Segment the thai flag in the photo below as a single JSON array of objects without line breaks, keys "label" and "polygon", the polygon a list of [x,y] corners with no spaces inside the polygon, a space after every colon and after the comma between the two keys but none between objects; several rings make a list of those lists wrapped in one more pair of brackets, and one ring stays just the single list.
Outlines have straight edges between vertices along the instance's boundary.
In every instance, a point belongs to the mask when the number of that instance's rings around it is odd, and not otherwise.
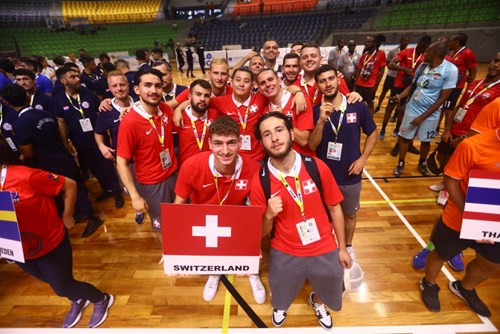
[{"label": "thai flag", "polygon": [[470,177],[467,192],[461,232],[461,238],[466,239],[479,240],[488,239],[496,242],[500,242],[500,173],[476,170],[470,171]]}]

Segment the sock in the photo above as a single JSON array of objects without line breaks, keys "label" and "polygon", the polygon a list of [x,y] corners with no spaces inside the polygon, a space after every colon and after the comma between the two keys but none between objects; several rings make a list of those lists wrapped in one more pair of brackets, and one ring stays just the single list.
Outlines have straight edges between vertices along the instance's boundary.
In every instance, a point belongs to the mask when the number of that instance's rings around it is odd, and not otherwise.
[{"label": "sock", "polygon": [[429,240],[426,246],[425,245],[425,249],[430,250],[428,251],[432,251],[436,248],[435,247],[432,241]]},{"label": "sock", "polygon": [[426,159],[420,158],[418,162],[419,166],[420,165],[424,164],[425,160]]},{"label": "sock", "polygon": [[348,247],[352,247],[352,244],[347,245],[346,243],[346,249]]},{"label": "sock", "polygon": [[383,122],[382,127],[380,133],[385,133],[386,127],[388,123],[387,122]]},{"label": "sock", "polygon": [[398,166],[402,166],[403,167],[405,163],[404,159],[399,159],[398,162]]}]

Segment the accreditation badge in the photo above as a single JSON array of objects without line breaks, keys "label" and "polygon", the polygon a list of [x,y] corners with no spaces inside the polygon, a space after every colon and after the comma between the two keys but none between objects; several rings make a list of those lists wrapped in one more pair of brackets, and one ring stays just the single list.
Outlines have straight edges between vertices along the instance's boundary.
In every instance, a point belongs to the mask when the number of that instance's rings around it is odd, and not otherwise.
[{"label": "accreditation badge", "polygon": [[318,228],[314,218],[310,218],[305,221],[302,221],[296,224],[297,229],[302,243],[305,246],[312,243],[317,241],[320,240],[320,236]]},{"label": "accreditation badge", "polygon": [[342,148],[343,144],[342,143],[330,142],[328,144],[327,153],[326,157],[331,160],[340,161],[341,159]]},{"label": "accreditation badge", "polygon": [[169,167],[172,163],[171,157],[169,151],[169,149],[166,149],[161,152],[160,153],[160,159],[162,167],[163,171],[164,170]]},{"label": "accreditation badge", "polygon": [[251,140],[250,135],[240,135],[240,138],[242,143],[241,150],[245,150],[250,151],[251,149]]},{"label": "accreditation badge", "polygon": [[467,112],[467,109],[460,107],[455,115],[454,120],[455,121],[459,123],[461,123]]},{"label": "accreditation badge", "polygon": [[7,143],[11,149],[11,150],[15,152],[16,150],[17,152],[17,148],[13,141],[10,137],[5,137],[5,139]]},{"label": "accreditation badge", "polygon": [[83,132],[88,132],[93,131],[93,128],[91,122],[89,118],[82,118],[84,119],[80,119],[79,121]]}]

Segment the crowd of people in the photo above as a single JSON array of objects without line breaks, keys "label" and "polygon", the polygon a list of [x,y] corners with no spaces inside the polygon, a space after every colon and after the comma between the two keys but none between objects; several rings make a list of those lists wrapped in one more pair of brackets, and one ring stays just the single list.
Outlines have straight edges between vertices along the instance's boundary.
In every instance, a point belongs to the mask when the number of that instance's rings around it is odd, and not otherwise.
[{"label": "crowd of people", "polygon": [[[475,287],[499,269],[499,243],[461,240],[459,236],[470,169],[499,172],[498,154],[500,147],[500,52],[495,55],[484,78],[476,80],[477,63],[473,51],[466,47],[467,36],[462,33],[434,41],[423,35],[415,48],[408,48],[411,39],[403,36],[398,47],[386,54],[379,48],[386,38],[382,35],[367,36],[363,53],[358,55],[355,42],[339,39],[324,65],[319,46],[311,43],[295,43],[279,65],[279,42],[267,39],[260,54],[253,50],[231,71],[226,58],[211,59],[206,79],[196,79],[187,87],[173,82],[172,65],[163,59],[162,49],[137,49],[138,71],[131,71],[127,61],[119,59],[113,64],[105,53],[99,56],[99,64],[82,49],[78,60],[71,52],[69,61],[57,56],[50,67],[44,57],[0,60],[1,110],[0,114],[2,190],[17,191],[14,197],[21,233],[33,232],[46,241],[43,248],[33,250],[33,245],[23,244],[27,262],[18,266],[51,286],[55,293],[72,301],[63,327],[75,327],[89,302],[95,305],[89,327],[100,326],[115,298],[87,283],[76,281],[72,275],[71,247],[67,231],[78,221],[88,221],[81,237],[93,235],[103,223],[95,211],[84,182],[92,173],[103,191],[94,201],[113,197],[116,208],[124,207],[123,190],[129,194],[137,224],[144,224],[148,215],[152,230],[161,233],[160,203],[263,206],[262,235],[270,238],[268,293],[257,272],[247,275],[256,304],[263,304],[269,294],[273,310],[272,323],[278,327],[284,324],[290,306],[307,279],[312,288],[308,300],[321,327],[329,331],[334,325],[329,310],[340,311],[345,290],[344,273],[355,267],[363,275],[353,246],[362,185],[362,171],[378,141],[384,140],[388,124],[394,117],[397,144],[390,154],[400,156],[393,176],[402,177],[407,151],[420,154],[418,169],[423,176],[444,172],[444,185],[432,185],[430,189],[445,192],[449,199],[425,249],[413,258],[413,267],[426,272],[420,283],[423,303],[432,311],[440,311],[436,278],[445,260],[456,270],[466,272],[462,280],[449,283],[451,291],[465,301],[478,314],[489,317],[490,311],[475,292]],[[210,275],[205,285],[202,298],[209,303],[216,295],[220,276]],[[389,90],[389,98],[380,132],[373,120]],[[437,135],[444,114],[444,130],[439,147],[429,158],[430,144]],[[476,257],[464,268],[460,254],[466,247],[476,249]],[[388,66],[389,71],[384,82],[384,91],[375,107],[375,94]],[[421,142],[420,151],[411,144],[416,137]],[[188,56],[188,77],[194,73]],[[34,223],[34,215],[48,219]]]}]

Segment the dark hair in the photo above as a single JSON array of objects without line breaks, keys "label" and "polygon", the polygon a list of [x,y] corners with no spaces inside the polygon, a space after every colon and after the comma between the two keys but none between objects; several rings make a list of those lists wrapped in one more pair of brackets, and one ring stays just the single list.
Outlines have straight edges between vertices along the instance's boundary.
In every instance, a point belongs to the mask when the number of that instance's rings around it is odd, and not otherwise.
[{"label": "dark hair", "polygon": [[27,103],[27,96],[26,92],[20,85],[16,84],[8,84],[2,89],[1,94],[4,100],[10,105],[14,107],[21,107],[26,105]]},{"label": "dark hair", "polygon": [[250,75],[251,80],[253,83],[254,78],[253,74],[247,66],[244,66],[237,68],[233,71],[232,75],[232,79],[234,79],[235,75],[238,71],[243,72],[249,73]]},{"label": "dark hair", "polygon": [[108,54],[106,53],[102,53],[99,55],[99,59],[101,60],[106,59],[109,61],[110,61],[110,58]]},{"label": "dark hair", "polygon": [[146,75],[147,74],[151,74],[157,76],[162,82],[162,77],[163,75],[159,70],[151,68],[144,68],[146,69],[142,69],[137,72],[134,78],[134,86],[138,86],[140,85],[142,76]]},{"label": "dark hair", "polygon": [[302,46],[305,44],[302,42],[296,42],[292,44],[290,48],[294,48],[293,47],[298,45]]},{"label": "dark hair", "polygon": [[20,62],[26,64],[34,69],[35,69],[35,61],[31,59],[25,57],[21,57],[23,58],[20,58]]},{"label": "dark hair", "polygon": [[144,48],[140,48],[142,49],[137,49],[136,52],[136,59],[139,60],[145,60],[146,58],[146,52],[148,52],[148,50]]},{"label": "dark hair", "polygon": [[467,34],[466,34],[463,32],[459,32],[458,34],[453,36],[451,39],[452,40],[457,40],[460,46],[465,46],[467,42],[468,38]]},{"label": "dark hair", "polygon": [[72,62],[67,62],[69,63],[65,63],[63,66],[63,67],[68,68],[78,68],[78,72],[79,70],[80,72],[79,67],[77,64]]},{"label": "dark hair", "polygon": [[300,61],[300,56],[298,54],[291,52],[292,53],[287,53],[283,58],[283,65],[284,65],[286,60],[291,59],[298,59],[296,60]]},{"label": "dark hair", "polygon": [[30,70],[22,68],[17,68],[13,73],[14,76],[28,76],[33,80],[35,80],[35,76],[36,77],[34,72]]},{"label": "dark hair", "polygon": [[56,55],[53,59],[54,64],[60,67],[61,65],[62,67],[65,63],[65,58],[61,55]]},{"label": "dark hair", "polygon": [[12,150],[9,145],[4,138],[2,134],[0,134],[0,164],[11,165],[18,165],[22,164],[17,154],[13,151]]},{"label": "dark hair", "polygon": [[156,60],[152,65],[152,67],[158,67],[164,65],[166,66],[168,71],[171,72],[172,72],[172,66],[169,62],[162,60]]},{"label": "dark hair", "polygon": [[432,40],[431,36],[427,35],[425,35],[421,37],[419,41],[419,44],[430,45],[432,41]]},{"label": "dark hair", "polygon": [[66,65],[70,63],[66,63],[65,66],[61,67],[60,68],[56,70],[56,75],[58,80],[61,80],[62,76],[63,76],[69,72],[76,72],[74,68],[72,67],[66,66]]},{"label": "dark hair", "polygon": [[269,118],[274,117],[283,120],[286,127],[289,131],[293,131],[293,126],[290,117],[280,112],[276,111],[272,111],[272,112],[267,113],[260,117],[257,122],[254,128],[254,134],[258,141],[262,140],[262,135],[260,131],[260,129],[261,123]]},{"label": "dark hair", "polygon": [[95,64],[95,62],[93,58],[89,56],[85,55],[81,57],[80,60],[84,67],[85,67],[93,63]]},{"label": "dark hair", "polygon": [[15,71],[15,66],[9,60],[3,59],[5,60],[0,60],[0,69],[8,73],[11,73]]},{"label": "dark hair", "polygon": [[150,51],[153,53],[160,54],[162,57],[163,55],[163,50],[160,48],[154,48]]},{"label": "dark hair", "polygon": [[212,91],[212,87],[210,83],[207,81],[203,79],[195,79],[190,85],[190,91],[192,91],[195,86],[201,86],[202,88],[207,90]]},{"label": "dark hair", "polygon": [[223,115],[216,118],[214,120],[210,125],[209,130],[209,135],[211,138],[213,134],[220,135],[236,135],[239,139],[240,131],[238,123],[233,119],[227,115]]},{"label": "dark hair", "polygon": [[115,70],[116,68],[114,64],[110,62],[105,63],[101,64],[101,68],[104,69],[102,70],[108,73]]},{"label": "dark hair", "polygon": [[373,37],[376,43],[377,49],[380,48],[381,44],[385,42],[386,40],[386,39],[385,35],[382,34],[378,34],[374,36]]},{"label": "dark hair", "polygon": [[329,65],[323,64],[325,65],[321,65],[314,73],[314,78],[317,83],[317,81],[319,76],[324,73],[329,71],[333,71],[336,76],[336,71],[331,67]]},{"label": "dark hair", "polygon": [[432,47],[436,53],[439,58],[444,59],[447,54],[448,50],[448,45],[445,43],[437,42],[428,47],[430,48]]}]

